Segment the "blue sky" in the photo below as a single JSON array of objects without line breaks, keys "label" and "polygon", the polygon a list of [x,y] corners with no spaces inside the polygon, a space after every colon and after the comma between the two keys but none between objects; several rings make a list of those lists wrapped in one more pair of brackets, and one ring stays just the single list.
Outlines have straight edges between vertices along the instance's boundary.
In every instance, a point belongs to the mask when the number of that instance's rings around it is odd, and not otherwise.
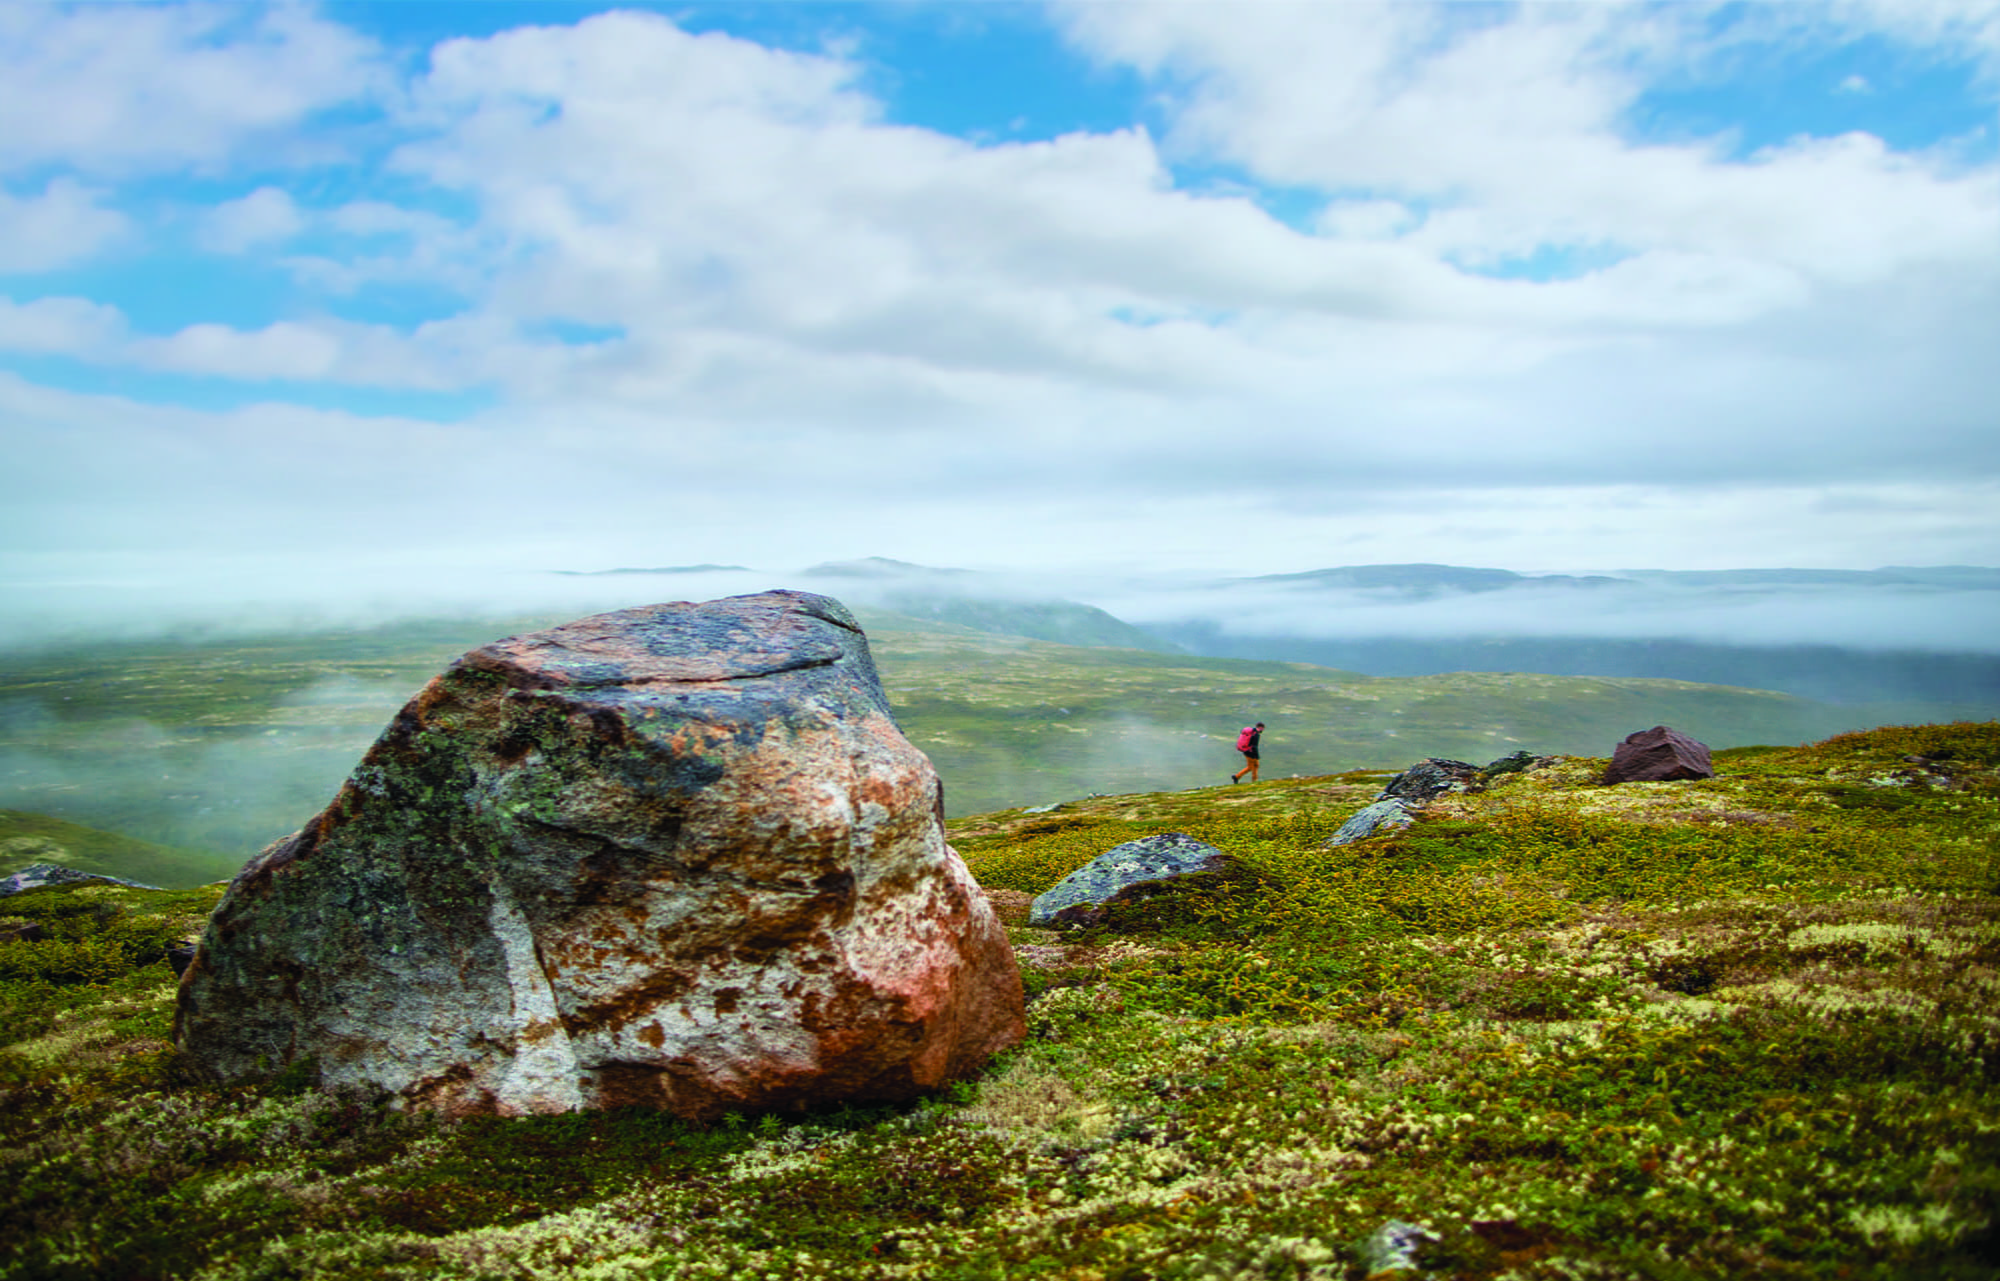
[{"label": "blue sky", "polygon": [[1531,569],[2000,562],[2000,2],[1756,4],[977,3],[644,5],[397,3],[0,6],[0,357],[0,584],[184,572],[340,590],[410,574],[712,562],[788,568],[849,555],[1048,571],[1183,568],[1255,574],[1416,559]]}]

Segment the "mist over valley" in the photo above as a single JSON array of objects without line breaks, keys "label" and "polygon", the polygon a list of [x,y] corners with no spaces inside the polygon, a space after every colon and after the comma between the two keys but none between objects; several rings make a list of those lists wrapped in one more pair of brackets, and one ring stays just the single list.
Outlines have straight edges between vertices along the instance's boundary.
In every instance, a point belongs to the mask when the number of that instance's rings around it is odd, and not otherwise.
[{"label": "mist over valley", "polygon": [[[1236,727],[1265,720],[1267,770],[1281,776],[1395,768],[1431,754],[1483,762],[1517,750],[1604,756],[1626,732],[1667,722],[1715,746],[1801,742],[1871,725],[2000,716],[2000,659],[1991,646],[2000,572],[1979,569],[1534,576],[1443,566],[1362,566],[1260,578],[1086,577],[948,570],[873,558],[782,573],[713,565],[450,579],[427,602],[378,592],[367,606],[302,590],[277,603],[183,595],[150,636],[91,639],[88,614],[22,637],[0,656],[0,808],[82,824],[163,848],[141,859],[150,874],[180,884],[218,878],[324,805],[397,708],[457,655],[486,641],[597,611],[675,598],[702,599],[781,586],[836,595],[858,611],[904,732],[938,764],[952,815],[1215,784],[1233,768]],[[1750,628],[1740,644],[1720,639],[1730,618]],[[327,625],[379,613],[369,627]],[[455,616],[411,617],[424,603]]]}]

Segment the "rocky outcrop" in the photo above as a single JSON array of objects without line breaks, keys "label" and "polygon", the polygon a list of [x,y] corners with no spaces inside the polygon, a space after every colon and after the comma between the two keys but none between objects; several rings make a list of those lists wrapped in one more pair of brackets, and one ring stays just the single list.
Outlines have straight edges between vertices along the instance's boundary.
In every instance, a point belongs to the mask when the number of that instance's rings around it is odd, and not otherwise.
[{"label": "rocky outcrop", "polygon": [[1335,835],[1324,843],[1323,848],[1331,848],[1343,845],[1410,825],[1414,818],[1414,808],[1411,803],[1397,798],[1390,798],[1377,801],[1362,809],[1345,822]]},{"label": "rocky outcrop", "polygon": [[1709,748],[1696,740],[1664,725],[1631,734],[1616,748],[1604,778],[1605,783],[1689,780],[1714,777]]},{"label": "rocky outcrop", "polygon": [[494,643],[465,655],[402,709],[324,813],[247,865],[215,912],[180,989],[175,1036],[191,1064],[225,1080],[312,1058],[326,1083],[363,1083],[444,1113],[520,1114],[640,1104],[695,1118],[832,1101],[901,1100],[965,1075],[1023,1034],[1020,977],[1002,927],[943,834],[938,776],[892,722],[862,631],[838,601],[775,591],[700,605],[672,604],[621,611]]},{"label": "rocky outcrop", "polygon": [[82,871],[53,863],[35,863],[0,879],[0,898],[49,885],[109,884],[141,889],[158,889],[159,887],[112,876]]},{"label": "rocky outcrop", "polygon": [[1034,899],[1030,908],[1029,923],[1035,926],[1090,924],[1101,918],[1105,906],[1136,897],[1170,879],[1218,871],[1228,865],[1228,858],[1221,850],[1179,832],[1139,838],[1108,850]]},{"label": "rocky outcrop", "polygon": [[1321,848],[1333,848],[1409,826],[1424,807],[1440,796],[1482,788],[1496,777],[1541,767],[1553,760],[1523,750],[1497,760],[1482,768],[1447,758],[1426,758],[1393,777],[1372,803],[1349,818]]},{"label": "rocky outcrop", "polygon": [[1540,755],[1524,750],[1520,750],[1490,762],[1478,771],[1478,780],[1483,784],[1489,784],[1495,780],[1510,774],[1529,772],[1546,767],[1554,762],[1554,757]]},{"label": "rocky outcrop", "polygon": [[1460,761],[1443,758],[1426,758],[1394,777],[1376,799],[1397,799],[1421,805],[1450,791],[1463,791],[1479,774],[1479,767]]}]

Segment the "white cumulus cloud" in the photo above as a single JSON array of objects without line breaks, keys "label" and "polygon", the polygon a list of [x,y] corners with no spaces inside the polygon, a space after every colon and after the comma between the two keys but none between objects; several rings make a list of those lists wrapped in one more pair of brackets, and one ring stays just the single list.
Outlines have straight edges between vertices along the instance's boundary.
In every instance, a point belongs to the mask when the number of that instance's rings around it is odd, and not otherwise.
[{"label": "white cumulus cloud", "polygon": [[64,267],[89,259],[126,234],[129,228],[126,217],[100,204],[100,194],[68,178],[54,178],[38,193],[17,198],[0,188],[0,272],[40,272]]},{"label": "white cumulus cloud", "polygon": [[294,2],[252,8],[228,4],[0,5],[0,169],[55,163],[97,175],[161,172],[187,166],[214,170],[252,141],[265,144],[261,160],[271,160],[286,147],[286,132],[316,111],[366,94],[379,77],[372,42]]}]

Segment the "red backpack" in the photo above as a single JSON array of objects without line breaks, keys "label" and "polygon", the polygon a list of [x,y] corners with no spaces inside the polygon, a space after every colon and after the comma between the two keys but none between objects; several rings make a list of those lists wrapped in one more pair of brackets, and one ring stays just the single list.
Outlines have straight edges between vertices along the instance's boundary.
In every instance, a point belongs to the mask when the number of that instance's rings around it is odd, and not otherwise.
[{"label": "red backpack", "polygon": [[1256,732],[1256,726],[1245,726],[1240,732],[1236,744],[1236,750],[1241,751],[1248,751]]}]

